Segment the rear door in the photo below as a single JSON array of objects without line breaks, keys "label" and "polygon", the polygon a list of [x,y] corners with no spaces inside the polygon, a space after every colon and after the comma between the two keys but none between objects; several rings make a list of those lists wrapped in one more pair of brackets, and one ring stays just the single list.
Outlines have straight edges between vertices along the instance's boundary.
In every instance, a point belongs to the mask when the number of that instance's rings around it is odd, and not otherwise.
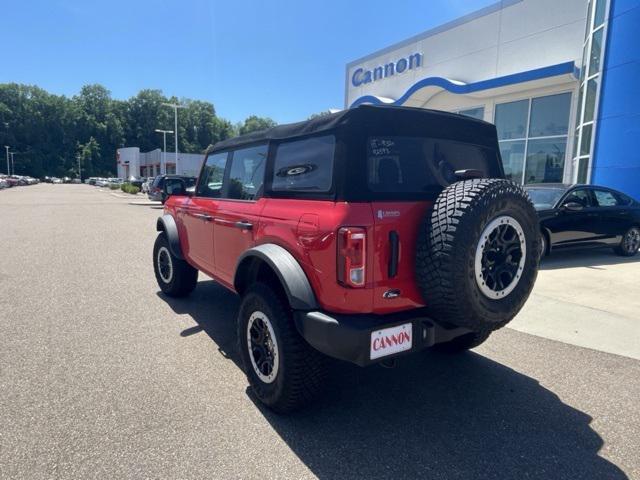
[{"label": "rear door", "polygon": [[230,153],[230,165],[225,176],[222,197],[217,203],[219,207],[213,212],[214,222],[214,242],[215,274],[220,280],[229,285],[233,285],[233,278],[238,260],[241,254],[255,244],[254,236],[259,227],[260,215],[265,203],[262,197],[266,162],[268,151],[267,143],[256,146],[238,149]]},{"label": "rear door", "polygon": [[222,192],[223,179],[228,157],[228,152],[209,154],[205,162],[194,195],[178,212],[183,226],[184,239],[183,250],[188,259],[200,269],[211,274],[215,271],[214,252],[214,221],[215,215],[219,208],[219,203]]},{"label": "rear door", "polygon": [[607,189],[595,188],[593,190],[596,205],[596,209],[600,220],[599,236],[600,242],[616,246],[620,241],[622,236],[632,225],[632,221],[630,209],[623,199],[615,192]]}]

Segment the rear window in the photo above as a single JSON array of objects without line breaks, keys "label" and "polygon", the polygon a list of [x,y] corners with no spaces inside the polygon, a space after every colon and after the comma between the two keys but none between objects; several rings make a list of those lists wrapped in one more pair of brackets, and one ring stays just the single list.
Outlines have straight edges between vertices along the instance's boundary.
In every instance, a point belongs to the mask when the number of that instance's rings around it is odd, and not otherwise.
[{"label": "rear window", "polygon": [[497,160],[497,152],[493,149],[472,144],[440,139],[417,137],[380,136],[368,138],[367,153],[368,186],[371,191],[378,192],[418,193],[431,190],[435,187],[446,186],[456,181],[455,171],[469,169],[481,171],[483,177],[496,176],[493,167]]},{"label": "rear window", "polygon": [[272,186],[272,191],[284,191],[329,192],[332,187],[335,141],[335,137],[330,135],[289,142],[278,145],[275,156]]}]

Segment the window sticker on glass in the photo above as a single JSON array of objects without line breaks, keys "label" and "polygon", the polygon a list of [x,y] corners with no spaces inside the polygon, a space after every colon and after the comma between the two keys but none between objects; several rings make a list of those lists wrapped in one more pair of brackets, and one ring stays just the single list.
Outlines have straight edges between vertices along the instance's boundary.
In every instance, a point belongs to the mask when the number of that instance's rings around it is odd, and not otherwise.
[{"label": "window sticker on glass", "polygon": [[392,152],[393,148],[395,144],[394,140],[390,139],[378,138],[371,138],[371,152],[373,156],[390,155]]}]

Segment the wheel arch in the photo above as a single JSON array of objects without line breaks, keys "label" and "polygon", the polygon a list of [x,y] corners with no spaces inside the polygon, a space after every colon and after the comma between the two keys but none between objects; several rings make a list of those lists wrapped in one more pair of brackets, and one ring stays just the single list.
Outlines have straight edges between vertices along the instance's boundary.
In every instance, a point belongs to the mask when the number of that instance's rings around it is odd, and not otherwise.
[{"label": "wheel arch", "polygon": [[167,237],[171,253],[180,260],[184,260],[184,258],[181,247],[177,225],[174,218],[169,214],[165,214],[157,219],[156,226],[156,230],[159,232],[164,232]]},{"label": "wheel arch", "polygon": [[238,261],[234,277],[234,288],[238,294],[242,295],[253,282],[263,280],[277,280],[291,308],[295,310],[313,310],[318,308],[314,293],[307,277],[299,263],[288,251],[279,245],[271,244],[264,244],[252,248],[243,253]]},{"label": "wheel arch", "polygon": [[546,243],[545,251],[544,253],[545,255],[550,253],[551,251],[551,237],[550,230],[542,225],[540,225],[540,234],[544,236]]}]

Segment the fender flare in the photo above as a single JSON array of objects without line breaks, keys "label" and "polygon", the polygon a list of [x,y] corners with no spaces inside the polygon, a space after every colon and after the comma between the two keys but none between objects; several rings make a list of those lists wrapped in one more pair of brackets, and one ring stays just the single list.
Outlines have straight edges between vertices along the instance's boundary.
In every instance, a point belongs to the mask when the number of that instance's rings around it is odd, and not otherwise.
[{"label": "fender flare", "polygon": [[251,260],[256,258],[266,263],[275,273],[279,279],[287,296],[292,309],[310,311],[318,308],[314,293],[307,277],[299,263],[285,248],[275,244],[263,244],[245,251],[238,260],[234,277],[234,286],[237,292],[241,282],[253,263]]},{"label": "fender flare", "polygon": [[156,230],[160,232],[164,232],[167,237],[171,253],[180,260],[184,260],[184,257],[182,253],[178,231],[177,225],[174,218],[169,214],[165,214],[157,219]]}]

